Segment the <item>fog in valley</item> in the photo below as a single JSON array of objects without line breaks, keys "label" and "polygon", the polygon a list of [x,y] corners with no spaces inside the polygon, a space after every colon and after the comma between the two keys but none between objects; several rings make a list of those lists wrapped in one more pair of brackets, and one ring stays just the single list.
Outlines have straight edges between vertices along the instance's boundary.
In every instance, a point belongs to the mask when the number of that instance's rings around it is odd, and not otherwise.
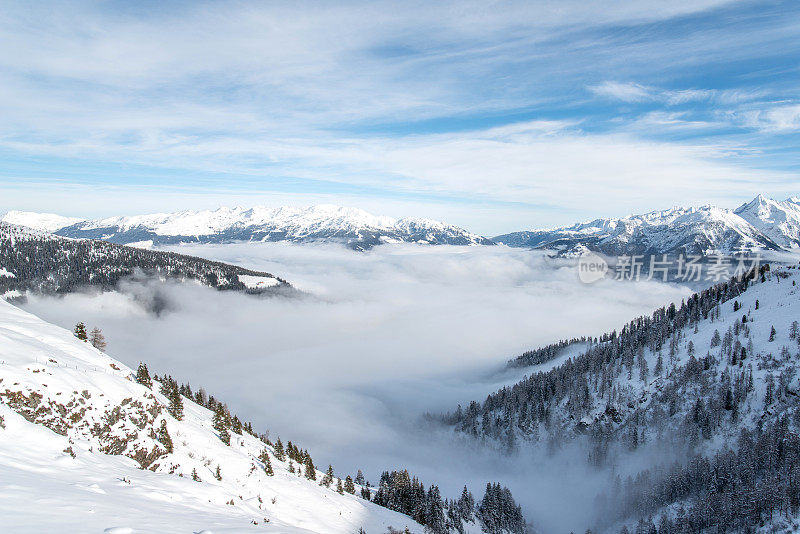
[{"label": "fog in valley", "polygon": [[[180,382],[187,381],[222,400],[260,432],[269,429],[271,438],[290,439],[309,451],[320,469],[331,463],[341,476],[362,469],[374,486],[384,469],[407,468],[427,483],[439,484],[445,497],[456,497],[465,482],[479,495],[488,480],[509,485],[527,518],[545,529],[580,529],[586,526],[594,495],[606,474],[593,474],[567,451],[546,459],[546,451],[523,449],[512,457],[462,441],[424,421],[421,414],[449,412],[519,379],[525,371],[503,371],[506,361],[522,352],[564,338],[602,334],[656,308],[688,296],[689,288],[652,282],[616,282],[608,279],[589,286],[579,282],[574,267],[532,251],[502,247],[429,247],[394,244],[359,253],[334,245],[296,245],[285,243],[250,244],[181,246],[172,250],[271,272],[287,280],[307,294],[301,298],[264,298],[176,283],[127,284],[122,293],[72,294],[56,298],[32,296],[23,308],[68,329],[79,321],[102,328],[109,343],[108,353],[134,368],[143,360],[155,374],[170,373]],[[167,309],[157,316],[141,304],[155,295],[167,301]]]}]

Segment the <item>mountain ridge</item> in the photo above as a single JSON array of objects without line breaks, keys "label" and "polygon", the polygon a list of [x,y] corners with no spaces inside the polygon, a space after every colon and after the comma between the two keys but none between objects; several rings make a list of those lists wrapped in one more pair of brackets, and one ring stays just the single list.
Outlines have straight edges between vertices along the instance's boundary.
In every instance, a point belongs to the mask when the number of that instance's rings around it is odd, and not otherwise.
[{"label": "mountain ridge", "polygon": [[588,250],[612,256],[668,254],[707,255],[715,252],[731,254],[761,250],[791,250],[800,248],[800,204],[793,197],[781,202],[759,196],[733,210],[708,205],[687,208],[679,207],[617,218],[603,218],[552,229],[514,232],[493,237],[495,242],[509,246],[558,251],[561,255],[578,255]]},{"label": "mountain ridge", "polygon": [[356,250],[366,250],[385,243],[415,243],[437,245],[488,245],[501,244],[512,247],[551,250],[560,255],[575,256],[590,250],[611,256],[668,254],[705,255],[716,253],[731,254],[764,250],[781,251],[800,249],[800,198],[792,197],[778,201],[760,195],[734,209],[720,208],[709,204],[698,207],[676,207],[620,217],[601,218],[556,228],[518,231],[487,238],[454,225],[426,218],[396,218],[373,215],[361,209],[324,204],[306,207],[223,207],[213,210],[185,211],[129,216],[118,216],[92,220],[40,213],[16,211],[7,212],[0,220],[75,239],[100,239],[115,243],[146,247],[187,243],[277,242],[286,241],[299,243],[325,241],[342,243]]},{"label": "mountain ridge", "polygon": [[251,270],[237,266],[172,252],[135,248],[99,240],[77,240],[0,222],[0,297],[13,298],[23,297],[29,291],[58,294],[74,291],[83,287],[95,287],[105,291],[118,289],[120,281],[130,279],[191,280],[218,290],[232,290],[251,294],[292,296],[301,294],[289,282],[270,273]]},{"label": "mountain ridge", "polygon": [[183,243],[224,243],[246,241],[281,241],[304,242],[326,240],[342,242],[354,249],[367,249],[383,243],[400,242],[463,245],[494,245],[491,240],[450,224],[423,218],[396,218],[373,215],[363,210],[331,205],[318,205],[301,208],[289,207],[270,208],[259,206],[250,208],[222,207],[215,210],[186,211],[145,215],[112,217],[98,220],[65,220],[68,224],[52,230],[59,216],[16,211],[7,212],[2,221],[42,229],[45,224],[56,234],[64,237],[101,239],[120,244],[145,243],[152,245],[167,245]]}]

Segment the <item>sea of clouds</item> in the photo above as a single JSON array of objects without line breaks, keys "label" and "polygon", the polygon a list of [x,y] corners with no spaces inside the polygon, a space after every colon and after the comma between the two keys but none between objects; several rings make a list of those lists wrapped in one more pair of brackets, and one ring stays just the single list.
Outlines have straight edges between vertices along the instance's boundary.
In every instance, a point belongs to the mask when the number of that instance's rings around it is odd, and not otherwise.
[{"label": "sea of clouds", "polygon": [[[564,338],[602,334],[656,308],[688,296],[688,288],[653,282],[616,282],[608,279],[591,285],[580,283],[572,263],[549,259],[543,253],[504,247],[435,247],[412,245],[384,246],[360,253],[335,245],[296,245],[283,242],[173,247],[180,252],[228,262],[282,276],[308,295],[301,298],[261,298],[233,292],[219,292],[191,284],[170,283],[128,284],[121,292],[72,294],[56,298],[32,297],[24,308],[67,329],[79,321],[101,328],[109,341],[108,353],[134,368],[142,360],[157,374],[168,373],[227,402],[232,410],[275,438],[291,439],[309,450],[321,468],[331,463],[341,476],[361,468],[374,485],[383,469],[408,468],[425,482],[439,484],[445,496],[456,497],[465,483],[480,497],[486,481],[501,481],[511,488],[529,518],[545,529],[584,529],[602,474],[587,471],[565,453],[558,458],[528,451],[508,458],[476,444],[464,443],[420,418],[422,414],[451,411],[520,378],[522,374],[502,370],[506,361],[522,352]],[[141,304],[154,295],[168,303],[167,310],[157,316]]]}]

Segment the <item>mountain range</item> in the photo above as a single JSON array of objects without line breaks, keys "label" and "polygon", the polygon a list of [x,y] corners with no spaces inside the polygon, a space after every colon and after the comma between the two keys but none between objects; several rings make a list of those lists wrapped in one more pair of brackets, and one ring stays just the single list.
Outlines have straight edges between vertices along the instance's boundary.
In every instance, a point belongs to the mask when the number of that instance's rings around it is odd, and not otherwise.
[{"label": "mountain range", "polygon": [[620,218],[605,218],[554,229],[515,232],[494,237],[492,241],[514,247],[555,250],[564,255],[577,255],[589,250],[612,256],[664,254],[683,254],[706,255],[715,251],[725,254],[757,250],[790,250],[800,247],[800,199],[793,197],[783,201],[777,201],[758,195],[751,201],[731,210],[710,206],[695,208],[676,208]]},{"label": "mountain range", "polygon": [[359,209],[326,205],[301,208],[285,207],[222,208],[202,211],[183,211],[174,213],[115,217],[96,220],[86,220],[50,214],[12,211],[3,216],[2,221],[72,238],[105,240],[113,243],[152,246],[186,243],[225,243],[247,241],[338,242],[360,251],[382,244],[403,242],[437,245],[503,245],[555,251],[561,255],[577,255],[589,249],[611,256],[685,253],[705,256],[715,251],[726,254],[758,250],[790,250],[800,248],[800,198],[794,197],[778,201],[759,195],[734,210],[710,206],[684,208],[680,207],[618,218],[603,218],[558,228],[515,232],[488,238],[449,224],[429,219],[376,216]]},{"label": "mountain range", "polygon": [[367,249],[379,244],[397,242],[461,245],[492,245],[492,241],[452,225],[428,219],[410,218],[395,219],[391,217],[372,215],[363,210],[329,205],[318,205],[304,208],[285,207],[223,208],[201,211],[183,211],[178,213],[112,217],[98,220],[83,220],[55,215],[13,211],[6,214],[3,221],[54,233],[61,236],[75,238],[101,239],[120,244],[165,245],[184,243],[224,243],[240,241],[289,241],[293,242],[332,241],[341,242],[355,249]]}]

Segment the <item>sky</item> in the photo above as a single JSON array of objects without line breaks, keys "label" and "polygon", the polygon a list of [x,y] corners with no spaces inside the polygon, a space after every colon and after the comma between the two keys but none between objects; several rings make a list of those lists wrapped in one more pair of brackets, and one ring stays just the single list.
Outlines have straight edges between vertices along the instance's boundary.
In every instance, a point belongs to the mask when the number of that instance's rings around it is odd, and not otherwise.
[{"label": "sky", "polygon": [[732,208],[760,193],[780,199],[800,193],[798,142],[800,126],[800,4],[791,1],[649,0],[605,2],[381,1],[364,2],[2,2],[0,16],[0,212],[17,209],[90,217],[230,206],[336,204],[359,207],[381,215],[435,217],[486,235],[685,205],[713,204]]}]

